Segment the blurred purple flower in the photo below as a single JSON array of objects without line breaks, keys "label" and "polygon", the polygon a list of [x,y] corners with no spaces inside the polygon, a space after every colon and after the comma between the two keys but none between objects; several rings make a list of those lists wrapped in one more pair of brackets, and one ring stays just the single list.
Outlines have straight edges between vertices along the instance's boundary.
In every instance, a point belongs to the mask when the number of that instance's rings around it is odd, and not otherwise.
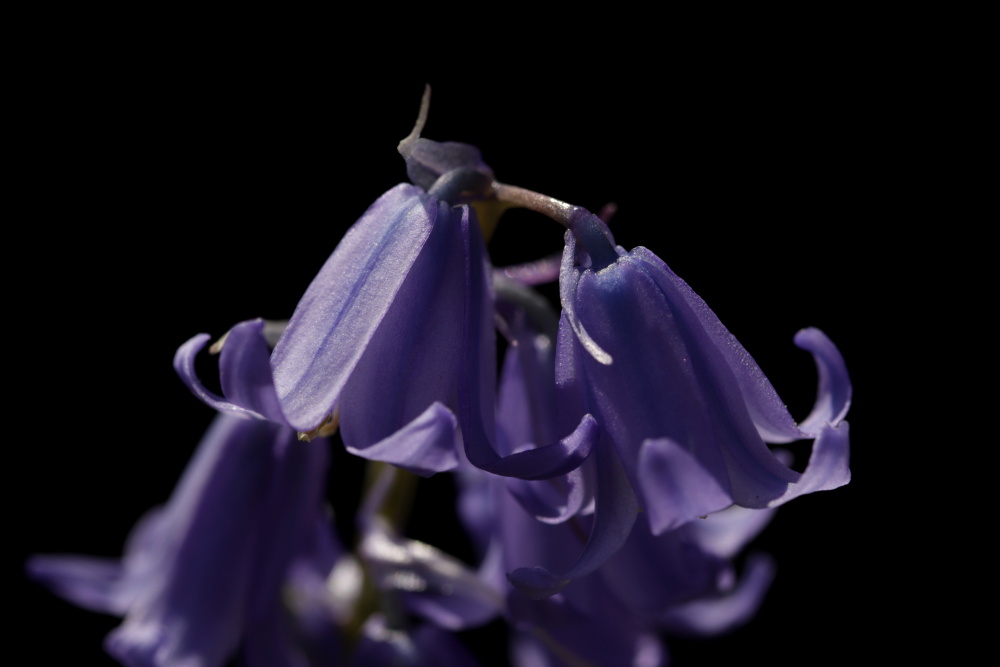
[{"label": "blurred purple flower", "polygon": [[[290,656],[292,648],[277,633],[281,627],[270,622],[283,616],[280,590],[294,562],[306,569],[331,565],[337,549],[321,514],[328,455],[326,442],[300,443],[288,428],[258,420],[220,414],[207,433],[168,503],[144,516],[131,533],[122,560],[40,554],[27,562],[28,573],[59,595],[88,609],[123,616],[125,621],[109,635],[104,645],[110,654],[127,665],[214,667],[225,663],[246,640],[276,656]],[[267,665],[294,665],[298,662],[268,660]]]},{"label": "blurred purple flower", "polygon": [[381,614],[374,614],[367,619],[362,629],[356,652],[351,663],[352,667],[379,667],[390,666],[397,667],[476,667],[480,664],[475,659],[455,636],[432,625],[422,625],[414,630],[407,631],[391,628]]}]

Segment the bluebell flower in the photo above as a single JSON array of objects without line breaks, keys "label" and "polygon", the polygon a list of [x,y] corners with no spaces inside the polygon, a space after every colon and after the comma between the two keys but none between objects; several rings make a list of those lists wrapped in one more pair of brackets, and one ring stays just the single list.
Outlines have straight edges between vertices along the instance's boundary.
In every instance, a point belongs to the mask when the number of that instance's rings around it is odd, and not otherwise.
[{"label": "bluebell flower", "polygon": [[462,350],[492,346],[492,324],[478,319],[479,307],[492,308],[489,285],[474,277],[490,271],[484,243],[474,211],[462,202],[491,183],[493,175],[476,148],[464,144],[435,142],[419,137],[428,114],[430,91],[427,87],[413,131],[398,144],[414,185],[401,183],[384,194],[353,224],[308,288],[270,354],[261,319],[239,323],[225,337],[218,366],[224,398],[206,390],[194,373],[194,357],[209,339],[204,333],[190,340],[175,355],[175,368],[189,387],[208,404],[220,410],[247,413],[296,429],[304,439],[340,430],[347,450],[365,458],[394,464],[424,476],[455,468],[458,429],[455,415]]},{"label": "bluebell flower", "polygon": [[[749,541],[768,523],[775,509],[753,510],[734,507],[655,537],[646,524],[628,525],[628,537],[587,572],[576,572],[577,582],[551,597],[531,601],[501,577],[488,579],[507,599],[505,612],[513,632],[512,652],[513,664],[536,665],[594,664],[607,665],[664,665],[668,654],[661,637],[663,631],[702,636],[724,632],[751,619],[769,587],[774,568],[767,557],[751,557],[742,576],[738,577],[732,561]],[[556,572],[569,572],[585,549],[600,514],[602,505],[615,501],[600,491],[599,451],[580,468],[561,478],[531,482],[485,475],[470,466],[461,469],[460,516],[481,552],[499,556],[499,571],[519,573],[524,567],[541,566]],[[514,344],[508,349],[503,366],[498,405],[499,440],[502,451],[521,448],[547,430],[557,428],[558,399],[553,379],[555,352],[551,337],[537,330],[520,312],[510,313],[500,304]],[[517,573],[510,580],[519,585]],[[484,578],[493,570],[484,568]]]},{"label": "bluebell flower", "polygon": [[[134,528],[121,560],[74,556],[47,555],[32,557],[27,566],[30,575],[63,597],[86,608],[125,617],[123,623],[106,638],[105,647],[112,656],[128,665],[189,665],[193,667],[214,667],[226,663],[248,639],[258,647],[250,651],[250,662],[266,649],[270,655],[288,655],[292,647],[273,634],[282,627],[271,622],[284,616],[281,589],[294,562],[306,567],[330,565],[332,546],[322,550],[316,546],[329,539],[321,508],[328,456],[326,442],[300,443],[289,429],[260,420],[220,415],[207,433],[167,505],[149,512]],[[268,665],[296,664],[269,660]]]},{"label": "bluebell flower", "polygon": [[[413,185],[400,184],[379,198],[347,233],[307,290],[271,354],[264,336],[264,321],[252,320],[236,325],[226,336],[218,364],[224,399],[205,389],[195,375],[193,359],[209,338],[203,333],[179,348],[174,365],[190,388],[207,403],[222,411],[247,412],[310,435],[337,423],[349,451],[366,458],[393,463],[425,475],[455,467],[456,420],[453,411],[458,380],[458,350],[481,343],[476,323],[466,322],[467,271],[486,271],[485,247],[472,211],[466,206],[454,207]],[[474,299],[490,300],[488,291],[474,295]]]},{"label": "bluebell flower", "polygon": [[[563,308],[556,347],[556,381],[563,404],[595,416],[602,433],[594,456],[595,516],[586,547],[572,566],[553,570],[542,567],[524,567],[510,574],[513,583],[532,597],[550,596],[572,580],[594,571],[626,542],[641,507],[654,536],[733,505],[760,509],[777,506],[807,492],[835,488],[848,482],[848,424],[843,420],[850,403],[851,388],[842,356],[821,331],[807,328],[796,335],[795,343],[813,354],[821,379],[814,411],[798,426],[758,366],[701,299],[657,257],[641,246],[630,252],[615,246],[609,230],[596,216],[578,208],[567,233],[559,286]],[[815,439],[809,463],[803,474],[790,469],[765,443],[788,443],[800,439]]]}]

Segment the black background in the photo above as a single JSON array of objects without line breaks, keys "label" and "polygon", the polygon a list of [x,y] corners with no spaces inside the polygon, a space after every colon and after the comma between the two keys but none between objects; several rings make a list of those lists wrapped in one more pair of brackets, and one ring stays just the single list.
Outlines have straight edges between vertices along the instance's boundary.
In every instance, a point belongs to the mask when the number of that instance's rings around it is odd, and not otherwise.
[{"label": "black background", "polygon": [[[639,66],[623,60],[590,68],[490,66],[465,75],[443,68],[417,68],[401,57],[384,69],[361,53],[349,58],[307,41],[158,36],[151,46],[142,33],[133,38],[75,41],[67,48],[39,49],[18,85],[14,191],[20,205],[7,226],[23,229],[20,240],[8,236],[8,334],[16,384],[8,488],[15,547],[6,575],[16,591],[18,620],[13,642],[32,648],[40,664],[102,664],[101,638],[119,621],[73,608],[18,574],[27,554],[62,552],[115,556],[135,519],[167,497],[212,415],[176,378],[170,365],[175,348],[199,331],[218,336],[243,318],[284,318],[345,230],[377,196],[406,177],[395,144],[410,131],[425,81],[435,87],[426,137],[476,144],[499,178],[596,210],[611,200],[620,208],[611,226],[621,246],[648,246],[693,286],[755,358],[798,418],[810,408],[816,378],[809,356],[792,346],[793,334],[803,326],[819,326],[841,347],[853,379],[852,484],[840,490],[804,497],[786,506],[752,548],[775,556],[779,575],[757,619],[728,637],[705,642],[670,641],[675,666],[764,658],[771,665],[800,664],[820,652],[828,664],[844,663],[870,642],[887,658],[898,649],[880,620],[901,605],[893,518],[902,513],[886,408],[896,392],[895,311],[903,278],[893,269],[901,201],[920,195],[903,175],[917,154],[895,62],[864,63],[813,53],[798,59],[763,48],[751,58],[665,53]],[[496,265],[527,260],[562,248],[561,229],[538,215],[524,214],[505,219],[492,250]],[[464,553],[454,522],[436,511],[415,523],[410,534]],[[359,468],[339,451],[329,496],[349,512]],[[433,479],[415,507],[440,507],[449,482]],[[480,645],[479,654],[495,658],[496,647]]]}]

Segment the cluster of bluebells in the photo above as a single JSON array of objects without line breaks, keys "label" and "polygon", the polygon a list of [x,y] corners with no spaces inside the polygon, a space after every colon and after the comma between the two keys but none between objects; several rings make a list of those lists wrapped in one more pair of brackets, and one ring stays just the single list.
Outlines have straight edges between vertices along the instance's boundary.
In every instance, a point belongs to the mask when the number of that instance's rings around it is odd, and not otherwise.
[{"label": "cluster of bluebells", "polygon": [[[737,626],[754,615],[774,575],[770,559],[750,556],[738,574],[732,561],[771,518],[775,507],[805,493],[835,488],[849,482],[847,421],[851,390],[843,359],[831,341],[817,329],[800,330],[793,342],[814,356],[820,381],[815,408],[796,423],[756,363],[698,295],[646,248],[617,247],[605,220],[579,207],[499,182],[473,146],[421,139],[427,97],[415,129],[400,145],[410,179],[383,194],[342,238],[287,322],[242,321],[215,343],[222,395],[205,388],[194,366],[210,337],[199,334],[178,349],[174,367],[193,393],[219,413],[170,500],[138,522],[120,560],[38,555],[27,564],[33,577],[81,606],[124,617],[104,645],[124,665],[218,667],[235,658],[252,667],[347,665],[476,665],[456,633],[502,618],[510,628],[509,660],[516,665],[663,665],[668,661],[663,633],[709,636]],[[430,545],[406,538],[389,500],[415,475],[456,474],[457,513],[481,559],[471,566]],[[503,206],[524,206],[566,226],[563,256],[501,270],[490,265],[480,220]],[[356,520],[359,537],[352,550],[338,539],[326,502],[330,434],[338,433],[347,451],[372,462],[373,475]],[[787,457],[767,445],[812,440],[812,452],[803,473],[788,467]],[[535,284],[559,280],[560,312],[534,291]],[[509,342],[497,378],[497,332]]]}]

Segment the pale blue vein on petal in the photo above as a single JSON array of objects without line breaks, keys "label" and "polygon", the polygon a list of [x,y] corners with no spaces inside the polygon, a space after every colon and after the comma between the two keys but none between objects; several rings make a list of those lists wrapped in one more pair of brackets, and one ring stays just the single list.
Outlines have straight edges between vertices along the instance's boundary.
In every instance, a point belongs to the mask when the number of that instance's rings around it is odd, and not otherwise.
[{"label": "pale blue vein on petal", "polygon": [[380,197],[347,233],[301,299],[271,358],[276,389],[289,423],[298,430],[310,430],[318,426],[334,408],[343,388],[395,298],[438,221],[438,201],[415,186],[401,183]]},{"label": "pale blue vein on petal", "polygon": [[[394,297],[394,301],[369,339],[363,353],[345,384],[339,407],[342,436],[351,451],[367,458],[391,456],[386,446],[378,446],[382,454],[366,451],[390,438],[398,442],[396,433],[416,420],[429,418],[428,406],[437,403],[441,409],[456,402],[458,359],[463,340],[462,320],[465,293],[463,256],[472,251],[465,242],[462,226],[469,225],[470,209],[464,206],[451,208],[444,202],[438,202],[434,226]],[[377,459],[410,467],[410,463],[434,472],[455,466],[455,419],[449,412],[451,438],[446,444],[439,431],[426,434],[433,439],[424,444],[412,443],[412,450],[425,452],[429,459],[421,464],[420,459]],[[447,466],[442,467],[445,461],[429,461],[435,457],[448,457]],[[433,445],[443,450],[435,456]],[[436,420],[443,429],[445,421]]]}]

